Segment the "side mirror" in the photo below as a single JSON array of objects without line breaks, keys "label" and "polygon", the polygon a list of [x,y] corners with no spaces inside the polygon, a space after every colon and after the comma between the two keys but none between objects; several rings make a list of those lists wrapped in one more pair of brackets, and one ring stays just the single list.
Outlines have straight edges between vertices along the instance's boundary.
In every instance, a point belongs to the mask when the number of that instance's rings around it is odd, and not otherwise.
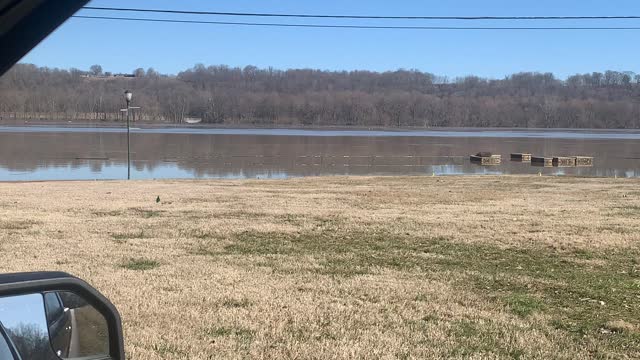
[{"label": "side mirror", "polygon": [[115,307],[100,293],[85,282],[69,274],[58,272],[38,272],[0,275],[0,359],[24,360],[29,359],[69,359],[124,360],[123,338],[120,317]]}]

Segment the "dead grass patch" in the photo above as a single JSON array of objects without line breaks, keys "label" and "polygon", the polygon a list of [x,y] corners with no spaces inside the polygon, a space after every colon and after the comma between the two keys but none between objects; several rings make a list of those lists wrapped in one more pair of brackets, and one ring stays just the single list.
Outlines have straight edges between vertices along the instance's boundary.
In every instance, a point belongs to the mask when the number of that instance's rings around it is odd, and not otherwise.
[{"label": "dead grass patch", "polygon": [[116,217],[121,216],[125,213],[123,211],[119,210],[110,210],[106,211],[100,210],[95,210],[97,211],[93,211],[92,214],[98,217]]},{"label": "dead grass patch", "polygon": [[217,326],[209,329],[205,331],[205,334],[210,337],[233,337],[245,342],[250,342],[253,337],[255,332],[249,329],[237,326]]},{"label": "dead grass patch", "polygon": [[615,320],[606,322],[602,329],[607,330],[612,333],[634,333],[638,330],[636,326],[626,321],[622,320]]},{"label": "dead grass patch", "polygon": [[[636,323],[640,316],[640,242],[638,209],[618,195],[637,191],[640,181],[516,176],[484,177],[332,177],[266,181],[156,181],[14,184],[0,183],[0,196],[12,209],[0,208],[0,261],[5,272],[50,269],[65,270],[90,282],[114,302],[123,316],[127,357],[140,359],[285,358],[547,358],[570,359],[640,358],[640,337]],[[155,204],[157,194],[172,201]],[[104,192],[119,194],[104,202]]]},{"label": "dead grass patch", "polygon": [[221,301],[221,306],[229,308],[246,308],[250,306],[251,306],[251,302],[249,299],[245,298],[240,299],[232,298],[226,298]]},{"label": "dead grass patch", "polygon": [[25,230],[30,229],[34,226],[40,224],[40,221],[30,220],[0,220],[0,229],[5,230]]},{"label": "dead grass patch", "polygon": [[129,259],[120,266],[123,268],[131,270],[150,270],[160,266],[158,261],[148,259],[141,258],[137,259]]},{"label": "dead grass patch", "polygon": [[147,219],[149,218],[153,218],[162,216],[165,211],[159,210],[146,209],[137,207],[133,207],[128,209],[129,212],[134,215],[137,216]]},{"label": "dead grass patch", "polygon": [[142,229],[138,231],[122,232],[114,233],[110,234],[112,239],[117,240],[115,241],[123,242],[127,240],[138,239],[143,239],[149,237],[149,233],[147,230],[146,234],[144,229]]}]

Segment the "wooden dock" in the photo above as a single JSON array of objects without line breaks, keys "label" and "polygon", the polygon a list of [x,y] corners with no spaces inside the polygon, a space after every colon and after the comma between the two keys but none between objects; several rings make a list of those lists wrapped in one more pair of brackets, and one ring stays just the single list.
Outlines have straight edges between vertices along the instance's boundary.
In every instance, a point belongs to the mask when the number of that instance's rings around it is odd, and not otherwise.
[{"label": "wooden dock", "polygon": [[556,167],[586,167],[593,166],[593,157],[581,156],[568,156],[560,157],[562,156],[550,157],[543,157],[531,156],[531,163],[533,166]]},{"label": "wooden dock", "polygon": [[501,155],[481,156],[475,155],[471,155],[469,160],[473,163],[481,165],[500,165],[501,163]]},{"label": "wooden dock", "polygon": [[553,157],[552,161],[552,165],[556,167],[575,167],[576,165],[576,158],[574,157]]},{"label": "wooden dock", "polygon": [[531,164],[534,166],[538,166],[549,167],[553,166],[553,158],[549,157],[542,157],[532,156],[531,159]]},{"label": "wooden dock", "polygon": [[511,152],[510,157],[512,161],[526,162],[530,162],[532,157],[530,153],[512,153]]},{"label": "wooden dock", "polygon": [[593,157],[581,156],[575,156],[575,166],[580,167],[588,167],[593,166]]}]

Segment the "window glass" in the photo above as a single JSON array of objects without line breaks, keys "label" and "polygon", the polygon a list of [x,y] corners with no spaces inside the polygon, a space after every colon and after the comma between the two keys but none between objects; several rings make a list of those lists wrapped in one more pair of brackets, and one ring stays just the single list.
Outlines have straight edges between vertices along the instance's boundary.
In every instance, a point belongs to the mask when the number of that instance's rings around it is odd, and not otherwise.
[{"label": "window glass", "polygon": [[37,360],[57,359],[50,346],[43,296],[40,294],[30,294],[26,295],[12,296],[0,298],[0,320],[17,351],[24,360],[39,359]]},{"label": "window glass", "polygon": [[14,359],[13,355],[10,349],[10,347],[6,339],[3,334],[0,333],[0,359]]},{"label": "window glass", "polygon": [[44,295],[45,305],[48,323],[50,324],[56,321],[62,314],[64,310],[57,295],[54,293],[46,293]]}]

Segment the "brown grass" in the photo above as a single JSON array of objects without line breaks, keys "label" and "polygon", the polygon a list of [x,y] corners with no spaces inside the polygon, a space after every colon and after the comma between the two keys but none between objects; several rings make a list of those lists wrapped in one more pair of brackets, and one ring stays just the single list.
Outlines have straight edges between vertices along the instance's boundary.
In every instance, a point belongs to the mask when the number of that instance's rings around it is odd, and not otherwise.
[{"label": "brown grass", "polygon": [[126,350],[131,359],[290,358],[542,358],[640,358],[640,336],[636,330],[640,320],[640,197],[638,180],[503,176],[505,177],[363,177],[311,178],[275,181],[169,181],[0,183],[0,199],[13,206],[0,208],[0,271],[64,270],[85,279],[110,298],[119,309],[124,323]]},{"label": "brown grass", "polygon": [[[636,328],[634,325],[623,320],[613,320],[615,321],[610,321],[605,324],[603,328],[603,330],[607,330],[611,332],[617,333],[621,333],[625,332],[630,333],[636,332]],[[602,331],[605,332],[606,334],[606,331]]]}]

